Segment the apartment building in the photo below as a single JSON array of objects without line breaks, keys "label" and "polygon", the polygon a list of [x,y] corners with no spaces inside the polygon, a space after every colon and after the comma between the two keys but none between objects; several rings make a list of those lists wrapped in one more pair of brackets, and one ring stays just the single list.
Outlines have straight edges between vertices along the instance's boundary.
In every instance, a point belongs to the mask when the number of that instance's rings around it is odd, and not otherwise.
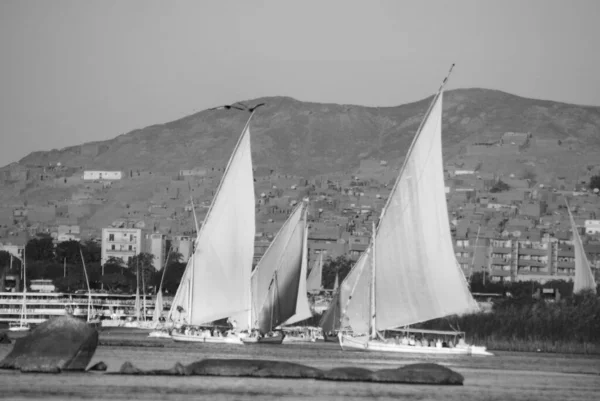
[{"label": "apartment building", "polygon": [[102,229],[101,258],[101,263],[104,264],[110,257],[121,258],[126,263],[132,257],[143,251],[142,246],[142,233],[141,229],[129,228],[116,228],[111,227]]}]

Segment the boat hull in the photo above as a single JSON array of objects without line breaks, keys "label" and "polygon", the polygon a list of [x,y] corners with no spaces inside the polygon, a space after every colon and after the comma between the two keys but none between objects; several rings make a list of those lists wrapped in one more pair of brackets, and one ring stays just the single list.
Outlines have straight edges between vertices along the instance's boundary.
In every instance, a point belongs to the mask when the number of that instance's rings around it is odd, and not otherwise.
[{"label": "boat hull", "polygon": [[374,352],[402,353],[417,354],[440,355],[462,355],[485,356],[492,356],[493,354],[487,351],[486,347],[469,345],[464,347],[443,348],[405,345],[392,342],[385,342],[378,340],[371,340],[367,337],[353,337],[340,334],[338,339],[343,350],[369,351]]},{"label": "boat hull", "polygon": [[30,331],[30,328],[28,327],[12,327],[7,330],[14,332],[21,332]]},{"label": "boat hull", "polygon": [[165,331],[157,330],[158,331],[153,331],[148,334],[148,337],[155,338],[163,338],[170,339],[173,337],[169,333]]},{"label": "boat hull", "polygon": [[211,337],[195,335],[189,335],[177,333],[172,333],[171,337],[174,341],[181,342],[211,343],[239,344],[239,345],[243,344],[241,338],[236,336],[218,337]]},{"label": "boat hull", "polygon": [[241,341],[245,344],[250,345],[259,344],[267,344],[278,345],[282,344],[287,335],[283,334],[282,335],[278,335],[269,337],[247,337],[242,339]]}]

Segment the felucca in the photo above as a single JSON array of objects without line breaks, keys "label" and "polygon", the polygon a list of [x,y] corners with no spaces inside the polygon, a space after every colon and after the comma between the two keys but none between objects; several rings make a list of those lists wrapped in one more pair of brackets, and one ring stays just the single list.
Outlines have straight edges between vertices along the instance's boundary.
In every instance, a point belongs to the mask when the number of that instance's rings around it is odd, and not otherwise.
[{"label": "felucca", "polygon": [[[27,290],[26,267],[26,260],[25,249],[24,249],[22,262],[23,274],[23,297],[21,313],[21,317],[19,321],[9,323],[9,331],[20,332],[30,331],[30,326],[27,320],[27,305],[26,296]],[[10,265],[12,270],[12,264],[13,258],[12,254],[10,254]]]},{"label": "felucca", "polygon": [[[350,289],[348,297],[341,306],[341,329],[338,334],[342,349],[349,350],[436,354],[468,354],[491,355],[484,348],[464,344],[464,333],[407,329],[396,329],[445,316],[478,311],[478,307],[470,292],[465,278],[455,258],[451,236],[446,201],[443,171],[441,132],[443,87],[448,78],[446,77],[434,98],[414,138],[394,186],[381,214],[378,227],[373,226],[373,236],[370,246],[354,267],[346,284]],[[403,341],[386,339],[384,331],[404,331]],[[441,338],[463,336],[456,347],[443,346]],[[407,336],[419,332],[422,339]]]},{"label": "felucca", "polygon": [[230,318],[234,325],[234,330],[244,330],[250,326],[250,278],[253,260],[255,229],[255,204],[249,126],[254,111],[252,111],[229,161],[196,240],[194,252],[188,262],[167,318],[182,327],[177,327],[171,334],[175,341],[241,343],[240,338],[244,333],[230,331],[225,337],[218,328],[211,334],[209,329],[202,330],[199,326],[206,326],[219,319]]},{"label": "felucca", "polygon": [[306,284],[308,251],[307,246],[307,235],[308,229],[307,218],[308,206],[303,200],[292,212],[271,243],[263,256],[252,273],[251,281],[252,289],[252,334],[242,340],[245,344],[266,343],[281,344],[285,336],[281,326],[288,326],[307,319],[312,316],[307,296]]},{"label": "felucca", "polygon": [[574,255],[575,263],[575,274],[573,292],[575,294],[584,291],[590,291],[595,294],[596,292],[596,282],[584,249],[582,241],[567,201],[565,200],[566,205],[570,220],[573,236]]}]

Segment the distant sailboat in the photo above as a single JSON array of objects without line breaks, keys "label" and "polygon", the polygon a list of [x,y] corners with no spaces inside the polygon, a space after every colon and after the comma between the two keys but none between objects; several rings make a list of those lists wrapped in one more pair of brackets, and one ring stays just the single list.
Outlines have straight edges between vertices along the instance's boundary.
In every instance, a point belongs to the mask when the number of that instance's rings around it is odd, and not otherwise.
[{"label": "distant sailboat", "polygon": [[[21,317],[19,321],[9,323],[9,331],[22,332],[30,330],[30,326],[27,320],[27,306],[26,295],[27,291],[26,270],[26,263],[25,248],[24,251],[22,263],[23,273],[23,299],[21,313]],[[10,253],[10,263],[12,268],[13,257]]]},{"label": "distant sailboat", "polygon": [[[470,292],[465,278],[455,258],[448,217],[444,183],[441,139],[443,83],[413,140],[398,177],[381,215],[378,227],[373,229],[373,238],[370,246],[353,270],[357,276],[346,305],[342,305],[342,321],[352,332],[352,336],[341,331],[338,335],[342,349],[390,352],[441,354],[472,354],[489,355],[485,348],[465,345],[462,337],[458,347],[442,347],[442,341],[433,346],[418,346],[395,342],[391,339],[385,339],[381,332],[393,330],[440,317],[477,311],[478,307]],[[428,332],[429,336],[460,335],[452,332]],[[414,333],[415,329],[403,329],[403,333]]]},{"label": "distant sailboat", "polygon": [[163,326],[163,322],[161,322],[162,313],[164,308],[163,303],[162,287],[167,268],[169,257],[172,249],[173,248],[169,247],[163,268],[161,279],[157,292],[154,306],[153,317],[149,328],[155,329],[149,333],[149,337],[171,338],[170,330]]},{"label": "distant sailboat", "polygon": [[307,280],[307,290],[310,294],[312,292],[319,293],[322,289],[322,279],[323,257],[323,252],[321,252],[315,261],[312,268],[309,273]]},{"label": "distant sailboat", "polygon": [[88,277],[84,259],[81,247],[80,250],[80,256],[82,261],[83,269],[87,287],[88,295],[88,304],[87,319],[87,323],[93,325],[101,323],[99,317],[94,316],[93,309],[92,305],[91,290]]},{"label": "distant sailboat", "polygon": [[[235,320],[236,329],[240,330],[247,329],[250,324],[250,278],[253,260],[255,229],[255,206],[249,125],[253,112],[247,122],[229,161],[197,238],[193,255],[188,262],[167,318],[179,325],[203,326],[224,318]],[[207,332],[192,327],[183,329],[184,333],[173,331],[172,336],[175,341],[229,342],[242,344],[238,335],[224,337],[201,335]]]},{"label": "distant sailboat", "polygon": [[310,318],[312,315],[308,301],[306,287],[307,265],[307,204],[303,201],[293,211],[290,216],[278,232],[254,270],[251,277],[252,289],[252,329],[261,333],[243,339],[243,343],[282,343],[284,335],[280,329],[275,334],[273,331],[287,325],[293,324]]},{"label": "distant sailboat", "polygon": [[593,273],[590,267],[583,244],[569,206],[565,198],[566,205],[570,220],[573,236],[574,255],[575,263],[575,274],[573,292],[574,294],[588,290],[595,294],[596,292],[596,284]]}]

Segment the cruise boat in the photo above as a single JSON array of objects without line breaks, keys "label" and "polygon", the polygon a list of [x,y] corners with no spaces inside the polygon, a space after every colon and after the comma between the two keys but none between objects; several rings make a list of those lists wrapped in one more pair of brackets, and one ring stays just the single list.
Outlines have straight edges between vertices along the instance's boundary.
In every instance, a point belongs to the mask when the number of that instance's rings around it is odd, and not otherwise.
[{"label": "cruise boat", "polygon": [[[127,294],[89,293],[85,291],[78,291],[74,293],[40,292],[27,291],[25,301],[23,292],[0,292],[0,323],[8,323],[11,328],[17,325],[25,327],[31,325],[39,324],[50,318],[63,315],[69,313],[84,320],[100,319],[102,327],[123,327],[127,321],[132,319],[136,316],[135,309],[135,294]],[[154,312],[154,303],[148,295],[146,315],[147,320],[151,320]],[[166,313],[170,306],[170,300],[165,299],[164,307]],[[87,309],[91,303],[91,308]]]}]

